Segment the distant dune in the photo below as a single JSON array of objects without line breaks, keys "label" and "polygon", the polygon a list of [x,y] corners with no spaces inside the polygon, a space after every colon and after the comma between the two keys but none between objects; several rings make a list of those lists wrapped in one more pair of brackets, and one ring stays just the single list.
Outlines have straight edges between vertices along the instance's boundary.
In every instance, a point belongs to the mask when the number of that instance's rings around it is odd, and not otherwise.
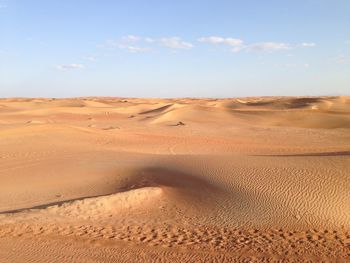
[{"label": "distant dune", "polygon": [[0,99],[0,262],[233,262],[308,261],[348,262],[350,256],[350,97],[257,97],[222,99],[145,99],[96,97],[67,99],[25,98]]}]

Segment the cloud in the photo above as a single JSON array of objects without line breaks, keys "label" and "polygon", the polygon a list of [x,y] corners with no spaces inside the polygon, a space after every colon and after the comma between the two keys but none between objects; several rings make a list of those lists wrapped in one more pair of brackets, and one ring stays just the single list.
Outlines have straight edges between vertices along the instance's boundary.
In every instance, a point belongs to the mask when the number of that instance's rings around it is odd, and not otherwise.
[{"label": "cloud", "polygon": [[108,40],[105,45],[101,45],[101,47],[109,47],[122,49],[127,51],[131,53],[145,53],[151,51],[151,48],[147,47],[145,47],[143,42],[145,42],[143,38],[139,36],[131,35],[127,35],[115,40]]},{"label": "cloud", "polygon": [[207,37],[202,37],[196,40],[200,41],[199,42],[217,45],[219,44],[224,45],[231,47],[231,51],[236,52],[238,52],[244,48],[243,44],[243,40],[237,38],[233,38],[229,37],[227,38],[216,36],[211,36]]},{"label": "cloud", "polygon": [[[123,49],[131,53],[144,53],[149,52],[159,47],[167,48],[173,50],[181,50],[179,49],[187,50],[191,49],[195,46],[192,43],[188,42],[177,36],[156,38],[150,37],[143,37],[135,35],[127,35],[119,38],[119,39],[107,41],[105,45],[100,45],[100,47],[106,47]],[[303,42],[299,44],[293,44],[282,42],[270,42],[272,41],[253,43],[245,43],[242,39],[230,37],[223,37],[214,35],[214,36],[201,37],[196,40],[199,42],[214,45],[222,45],[228,47],[230,51],[235,52],[245,51],[248,52],[269,52],[282,51],[300,48],[310,48],[315,46],[316,44],[312,42]]]},{"label": "cloud", "polygon": [[312,47],[316,46],[316,44],[312,42],[305,42],[301,43],[301,46],[304,47]]},{"label": "cloud", "polygon": [[183,41],[181,38],[177,37],[164,37],[166,38],[161,38],[158,40],[156,40],[161,46],[166,47],[172,49],[190,49],[194,46],[191,43]]},{"label": "cloud", "polygon": [[133,35],[127,35],[115,40],[107,40],[105,44],[101,45],[98,46],[103,47],[115,47],[124,48],[131,45],[134,45],[141,40],[142,40],[141,37]]},{"label": "cloud", "polygon": [[139,41],[140,39],[141,41],[141,37],[133,35],[126,35],[128,36],[123,36],[121,39],[122,42],[130,43],[134,43]]},{"label": "cloud", "polygon": [[156,40],[152,38],[148,37],[144,38],[145,42],[150,43],[154,43]]},{"label": "cloud", "polygon": [[350,40],[347,40],[346,42],[345,40],[345,44],[350,44]]},{"label": "cloud", "polygon": [[270,42],[265,42],[249,44],[244,44],[244,41],[238,38],[214,36],[211,36],[207,37],[202,37],[196,40],[200,41],[198,42],[213,44],[215,45],[220,44],[225,45],[231,47],[231,51],[238,52],[244,49],[248,51],[271,51],[284,50],[291,49],[290,45],[286,43]]},{"label": "cloud", "polygon": [[64,71],[78,69],[83,69],[84,67],[84,65],[83,64],[79,64],[74,63],[70,64],[64,64],[58,65],[55,67],[59,70]]},{"label": "cloud", "polygon": [[211,36],[209,37],[203,37],[198,39],[199,42],[214,44],[223,44],[235,47],[240,46],[243,44],[243,40],[235,38],[226,38],[215,36]]},{"label": "cloud", "polygon": [[118,48],[125,49],[129,52],[132,53],[143,53],[150,52],[151,50],[150,48],[135,46],[128,45],[124,46],[120,45],[122,46],[118,46],[120,47]]},{"label": "cloud", "polygon": [[132,35],[127,35],[115,40],[111,40],[107,41],[105,45],[101,45],[100,47],[109,47],[122,49],[126,50],[131,53],[143,53],[152,51],[156,46],[159,46],[175,50],[176,49],[191,49],[193,46],[193,44],[185,41],[178,37],[165,37],[157,38],[147,37],[143,37]]},{"label": "cloud", "polygon": [[308,48],[315,47],[316,45],[315,43],[311,42],[304,42],[299,44],[295,44],[293,45],[288,43],[278,42],[263,42],[259,43],[254,43],[245,47],[250,51],[261,51],[270,52],[277,51],[294,49],[299,47]]},{"label": "cloud", "polygon": [[248,46],[247,47],[248,50],[251,51],[257,51],[270,52],[284,50],[288,50],[292,48],[290,44],[286,43],[276,42],[263,42],[259,43],[255,43]]},{"label": "cloud", "polygon": [[243,50],[247,51],[262,52],[270,52],[293,49],[299,47],[313,47],[317,44],[310,42],[304,42],[298,45],[293,45],[288,43],[280,42],[269,42],[249,43],[245,43],[242,39],[230,37],[210,36],[208,37],[201,37],[196,40],[202,43],[206,43],[216,45],[225,45],[229,47],[232,52],[238,52]]}]

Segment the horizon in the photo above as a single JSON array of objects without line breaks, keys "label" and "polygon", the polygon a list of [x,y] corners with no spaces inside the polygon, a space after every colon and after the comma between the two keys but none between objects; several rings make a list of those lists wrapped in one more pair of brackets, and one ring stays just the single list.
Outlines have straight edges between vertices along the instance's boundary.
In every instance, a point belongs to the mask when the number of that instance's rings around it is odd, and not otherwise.
[{"label": "horizon", "polygon": [[129,1],[125,3],[110,1],[76,1],[72,3],[66,0],[55,3],[43,1],[0,1],[0,32],[3,37],[0,43],[0,98],[24,97],[31,98],[119,97],[124,98],[227,98],[268,96],[335,96],[350,95],[350,16],[350,2],[344,0],[332,1],[301,0],[284,2],[274,1],[263,2],[257,1],[209,1],[204,4],[198,0],[170,2],[153,0],[146,3],[141,1]]},{"label": "horizon", "polygon": [[26,96],[20,97],[0,97],[0,100],[15,99],[47,99],[52,100],[52,99],[56,100],[73,99],[144,99],[175,100],[180,99],[178,100],[185,99],[203,100],[207,99],[218,100],[241,99],[250,98],[248,99],[260,98],[264,99],[265,98],[331,98],[346,97],[350,97],[350,95],[293,95],[267,95],[261,96],[257,95],[247,96],[220,97],[132,97],[110,96],[102,96],[104,95],[91,96],[87,96],[65,97],[32,97]]},{"label": "horizon", "polygon": [[83,100],[81,101],[90,100],[106,100],[108,101],[119,100],[123,102],[130,102],[136,100],[145,101],[149,100],[154,101],[180,101],[184,100],[199,101],[219,101],[234,100],[232,101],[249,100],[262,101],[267,100],[302,99],[326,99],[349,98],[350,95],[327,95],[303,96],[305,95],[297,96],[275,96],[267,95],[265,96],[247,96],[225,97],[169,97],[130,97],[108,96],[88,96],[66,97],[4,97],[0,97],[0,101],[9,101],[13,100],[24,101],[30,101],[39,100],[51,102],[51,101],[70,100]]}]

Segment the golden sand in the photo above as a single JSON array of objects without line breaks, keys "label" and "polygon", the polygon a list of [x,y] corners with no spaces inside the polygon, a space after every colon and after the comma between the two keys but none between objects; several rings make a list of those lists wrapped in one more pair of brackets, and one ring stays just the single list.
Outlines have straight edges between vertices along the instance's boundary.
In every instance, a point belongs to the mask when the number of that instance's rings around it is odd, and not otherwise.
[{"label": "golden sand", "polygon": [[297,261],[329,261],[346,262],[350,257],[350,97],[264,97],[232,99],[138,99],[93,97],[70,99],[33,99],[17,98],[0,100],[0,262],[168,262]]}]

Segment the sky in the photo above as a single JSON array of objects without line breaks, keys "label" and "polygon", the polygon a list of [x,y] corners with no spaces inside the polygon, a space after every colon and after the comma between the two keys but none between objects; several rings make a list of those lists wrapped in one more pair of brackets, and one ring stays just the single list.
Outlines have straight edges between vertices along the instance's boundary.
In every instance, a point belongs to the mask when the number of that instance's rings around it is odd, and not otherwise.
[{"label": "sky", "polygon": [[61,0],[57,1],[37,0],[0,0],[0,97],[65,97],[88,96],[153,97],[228,97],[284,95],[314,96],[321,95],[350,95],[350,0],[240,0],[130,0],[126,1],[90,0]]}]

